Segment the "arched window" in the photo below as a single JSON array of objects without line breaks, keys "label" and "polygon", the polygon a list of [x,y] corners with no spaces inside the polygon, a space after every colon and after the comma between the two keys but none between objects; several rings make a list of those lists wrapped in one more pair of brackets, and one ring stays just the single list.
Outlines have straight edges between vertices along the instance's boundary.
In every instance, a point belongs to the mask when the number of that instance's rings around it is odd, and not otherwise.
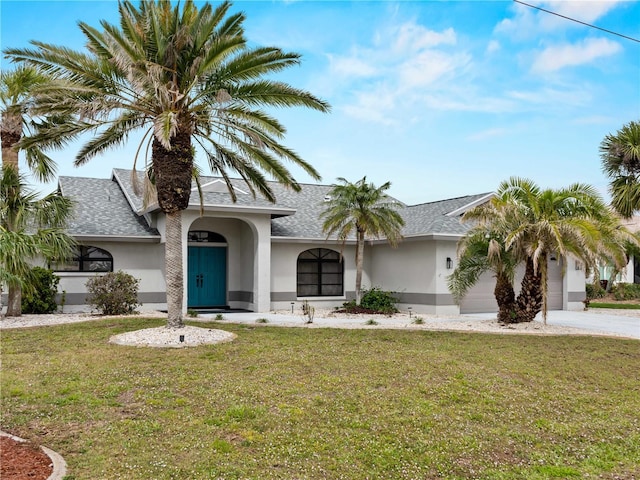
[{"label": "arched window", "polygon": [[98,247],[88,246],[77,246],[72,257],[61,264],[54,265],[53,269],[57,271],[70,271],[93,272],[113,272],[113,256],[107,251]]},{"label": "arched window", "polygon": [[222,235],[212,232],[207,231],[193,230],[188,233],[188,242],[193,243],[227,243],[226,239]]},{"label": "arched window", "polygon": [[304,251],[299,256],[297,262],[297,296],[301,297],[312,296],[339,296],[343,295],[343,264],[339,253],[332,250],[321,248],[317,248]]}]

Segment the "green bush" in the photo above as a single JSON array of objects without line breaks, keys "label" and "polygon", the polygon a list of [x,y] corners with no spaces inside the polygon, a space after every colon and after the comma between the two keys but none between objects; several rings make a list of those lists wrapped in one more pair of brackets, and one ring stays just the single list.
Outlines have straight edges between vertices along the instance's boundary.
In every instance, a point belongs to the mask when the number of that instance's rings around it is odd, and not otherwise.
[{"label": "green bush", "polygon": [[399,312],[396,306],[398,300],[394,297],[393,292],[384,291],[377,287],[372,287],[370,290],[363,289],[360,306],[356,306],[355,301],[345,302],[343,305],[343,310],[349,313],[372,313],[391,314]]},{"label": "green bush", "polygon": [[372,287],[371,289],[363,291],[361,306],[368,309],[387,314],[396,313],[398,312],[396,305],[398,301],[392,293],[394,292],[384,291],[377,287]]},{"label": "green bush", "polygon": [[139,280],[124,272],[120,271],[109,273],[91,278],[86,282],[86,286],[89,293],[88,303],[105,315],[122,315],[135,313],[136,306],[141,305],[137,299]]},{"label": "green bush", "polygon": [[606,290],[599,284],[594,284],[586,283],[586,299],[591,300],[597,298],[603,298],[606,294]]},{"label": "green bush", "polygon": [[22,300],[22,313],[27,314],[46,314],[55,312],[58,306],[56,302],[56,297],[58,290],[58,286],[60,279],[51,270],[39,267],[33,267],[30,271],[27,279],[27,283],[23,289]]},{"label": "green bush", "polygon": [[626,283],[617,283],[612,287],[611,292],[616,300],[631,300],[640,299],[640,284]]}]

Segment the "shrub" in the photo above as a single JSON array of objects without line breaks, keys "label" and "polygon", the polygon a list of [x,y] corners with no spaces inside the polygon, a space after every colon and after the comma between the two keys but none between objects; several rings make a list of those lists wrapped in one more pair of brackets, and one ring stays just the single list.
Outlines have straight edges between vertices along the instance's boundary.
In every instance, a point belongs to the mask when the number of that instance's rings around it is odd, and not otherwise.
[{"label": "shrub", "polygon": [[46,314],[55,312],[58,306],[56,302],[56,296],[60,279],[51,270],[39,267],[33,267],[30,271],[27,279],[27,283],[23,289],[22,302],[22,312],[26,314]]},{"label": "shrub", "polygon": [[104,315],[119,315],[135,313],[136,306],[141,305],[137,299],[139,280],[124,272],[120,271],[109,273],[91,278],[87,281],[86,286],[89,293],[88,302]]},{"label": "shrub", "polygon": [[631,300],[640,299],[640,284],[626,283],[617,283],[612,287],[611,292],[616,300]]},{"label": "shrub", "polygon": [[398,311],[397,306],[396,308],[397,301],[392,292],[384,291],[377,287],[372,288],[363,292],[361,303],[361,307],[377,312],[388,314],[397,313]]},{"label": "shrub", "polygon": [[595,284],[586,283],[586,298],[588,301],[597,298],[603,298],[606,294],[606,290],[599,284]]},{"label": "shrub", "polygon": [[363,291],[360,307],[356,305],[355,301],[344,302],[341,309],[336,311],[354,314],[385,314],[390,315],[399,311],[396,306],[398,300],[394,297],[393,292],[384,291],[374,286],[372,289]]}]

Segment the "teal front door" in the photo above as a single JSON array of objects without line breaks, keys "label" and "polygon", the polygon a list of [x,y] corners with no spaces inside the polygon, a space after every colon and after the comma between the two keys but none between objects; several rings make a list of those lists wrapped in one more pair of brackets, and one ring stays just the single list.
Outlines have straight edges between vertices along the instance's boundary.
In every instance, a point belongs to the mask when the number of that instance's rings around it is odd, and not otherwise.
[{"label": "teal front door", "polygon": [[188,297],[187,301],[188,307],[205,307],[222,306],[226,305],[226,273],[227,269],[226,254],[226,247],[204,247],[188,246]]}]

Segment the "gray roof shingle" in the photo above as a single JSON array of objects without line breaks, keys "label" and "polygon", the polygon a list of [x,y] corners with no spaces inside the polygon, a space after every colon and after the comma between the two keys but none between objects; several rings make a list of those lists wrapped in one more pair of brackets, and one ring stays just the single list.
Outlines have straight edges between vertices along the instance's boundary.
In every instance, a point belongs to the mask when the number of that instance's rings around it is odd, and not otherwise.
[{"label": "gray roof shingle", "polygon": [[[141,214],[144,210],[142,198],[134,193],[130,170],[114,169],[112,180],[65,177],[61,177],[60,184],[64,195],[72,197],[78,202],[79,208],[72,232],[95,235],[157,235],[157,231],[148,227]],[[237,194],[237,202],[233,204],[230,194],[216,182],[219,177],[201,177],[201,185],[212,184],[203,194],[203,202],[206,209],[237,207],[263,208],[272,213],[272,237],[315,239],[325,239],[320,216],[326,205],[325,198],[331,190],[331,185],[303,184],[299,193],[276,182],[269,182],[277,200],[273,204],[261,197],[254,198],[242,179],[231,179]],[[410,206],[400,203],[400,211],[405,221],[403,232],[404,237],[439,234],[444,235],[462,235],[470,228],[461,223],[458,216],[446,215],[489,195],[485,193]],[[190,204],[196,208],[201,204],[198,194],[193,191]],[[137,172],[138,177],[142,179],[142,172]]]},{"label": "gray roof shingle", "polygon": [[68,230],[71,235],[80,236],[112,236],[135,237],[151,237],[159,235],[157,230],[149,227],[143,217],[136,215],[131,208],[118,184],[109,179],[102,179],[62,176],[59,180],[59,188],[64,197],[71,198],[75,202],[73,219],[69,223]]}]

